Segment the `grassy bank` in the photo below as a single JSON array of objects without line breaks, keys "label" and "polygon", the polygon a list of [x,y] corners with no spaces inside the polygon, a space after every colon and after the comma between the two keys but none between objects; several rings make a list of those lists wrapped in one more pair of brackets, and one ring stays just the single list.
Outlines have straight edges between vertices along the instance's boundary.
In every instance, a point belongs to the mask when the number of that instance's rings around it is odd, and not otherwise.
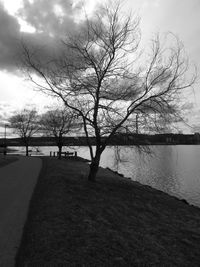
[{"label": "grassy bank", "polygon": [[0,155],[0,167],[2,167],[13,162],[17,160],[17,158],[12,156],[8,156]]},{"label": "grassy bank", "polygon": [[88,167],[86,163],[70,160],[58,160],[51,158],[45,158],[43,168],[31,201],[28,217],[24,230],[22,241],[16,259],[16,267],[31,266],[157,266],[199,266],[200,258],[199,252],[200,244],[200,210],[162,192],[118,176],[108,170],[100,169],[96,184],[89,183],[86,178]]}]

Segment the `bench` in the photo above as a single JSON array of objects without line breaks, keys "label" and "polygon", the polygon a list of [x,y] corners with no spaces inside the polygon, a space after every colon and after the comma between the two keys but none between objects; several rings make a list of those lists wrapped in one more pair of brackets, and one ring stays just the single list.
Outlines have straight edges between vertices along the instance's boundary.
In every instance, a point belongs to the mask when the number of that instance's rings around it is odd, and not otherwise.
[{"label": "bench", "polygon": [[[64,156],[65,158],[70,157],[77,157],[77,152],[75,151],[76,152],[72,152],[66,151],[68,152],[61,152],[61,156]],[[54,152],[50,151],[50,158],[51,156],[55,157],[56,155],[59,156],[59,152]]]}]

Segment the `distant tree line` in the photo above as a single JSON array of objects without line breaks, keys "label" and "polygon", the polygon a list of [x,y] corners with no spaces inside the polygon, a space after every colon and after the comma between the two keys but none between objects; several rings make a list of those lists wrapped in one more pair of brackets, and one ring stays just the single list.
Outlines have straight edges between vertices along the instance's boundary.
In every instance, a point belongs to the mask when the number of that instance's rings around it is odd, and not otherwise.
[{"label": "distant tree line", "polygon": [[[167,145],[188,144],[200,144],[200,134],[175,134],[171,133],[167,134],[155,134],[151,135],[145,134],[138,134],[132,133],[134,134],[120,134],[113,136],[108,145],[115,146],[123,146],[138,145],[142,146],[151,145]],[[30,138],[29,143],[30,146],[58,146],[55,137],[51,136],[44,136],[46,135],[40,137],[36,136]],[[87,146],[87,141],[85,136],[62,136],[62,145],[70,147],[71,146]],[[11,138],[7,140],[7,146],[25,146],[21,138]],[[97,145],[95,137],[90,137],[90,141],[93,146]],[[0,139],[0,146],[4,146],[4,139]]]}]

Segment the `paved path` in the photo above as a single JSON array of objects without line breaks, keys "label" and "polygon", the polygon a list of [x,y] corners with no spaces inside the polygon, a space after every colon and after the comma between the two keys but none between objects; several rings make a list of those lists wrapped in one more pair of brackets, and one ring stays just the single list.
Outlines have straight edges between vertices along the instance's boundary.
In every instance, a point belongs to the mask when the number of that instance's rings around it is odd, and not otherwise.
[{"label": "paved path", "polygon": [[16,253],[19,246],[22,234],[24,223],[25,223],[28,210],[29,202],[33,192],[42,164],[42,160],[38,158],[32,157],[19,157],[19,160],[0,168],[0,267],[13,267]]}]

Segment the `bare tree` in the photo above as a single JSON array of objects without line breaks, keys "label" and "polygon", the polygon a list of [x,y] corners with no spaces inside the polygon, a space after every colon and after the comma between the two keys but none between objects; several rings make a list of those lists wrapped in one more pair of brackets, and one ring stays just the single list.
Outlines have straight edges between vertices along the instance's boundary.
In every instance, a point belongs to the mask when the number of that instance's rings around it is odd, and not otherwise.
[{"label": "bare tree", "polygon": [[68,108],[56,108],[58,109],[53,109],[48,111],[44,114],[41,116],[41,120],[40,122],[42,129],[45,133],[45,135],[49,135],[54,136],[57,145],[59,150],[59,157],[57,158],[61,159],[61,156],[63,144],[63,137],[68,133],[75,131],[77,131],[78,128],[79,130],[81,126],[77,119],[77,116],[74,111]]},{"label": "bare tree", "polygon": [[[188,62],[185,56],[183,46],[174,35],[175,43],[167,47],[162,46],[158,35],[153,39],[146,55],[140,53],[139,47],[140,39],[139,18],[124,14],[120,3],[108,6],[103,6],[99,12],[91,19],[86,18],[85,24],[81,31],[62,40],[64,54],[42,63],[38,56],[28,46],[23,43],[23,60],[25,72],[40,90],[62,99],[65,105],[75,111],[82,119],[91,158],[90,170],[88,179],[94,182],[98,169],[101,155],[111,139],[122,127],[126,127],[134,120],[136,115],[143,119],[146,125],[158,125],[159,117],[169,117],[177,114],[177,104],[181,91],[189,87],[194,83],[195,75],[186,78],[188,67]],[[95,136],[96,142],[95,149],[91,146],[90,136]],[[35,72],[41,79],[34,79]]]},{"label": "bare tree", "polygon": [[28,149],[30,144],[30,140],[33,135],[37,132],[39,131],[38,116],[37,111],[34,109],[23,109],[22,111],[18,112],[14,115],[9,119],[10,124],[9,127],[13,128],[15,133],[20,137],[26,148],[26,156],[28,156]]}]

